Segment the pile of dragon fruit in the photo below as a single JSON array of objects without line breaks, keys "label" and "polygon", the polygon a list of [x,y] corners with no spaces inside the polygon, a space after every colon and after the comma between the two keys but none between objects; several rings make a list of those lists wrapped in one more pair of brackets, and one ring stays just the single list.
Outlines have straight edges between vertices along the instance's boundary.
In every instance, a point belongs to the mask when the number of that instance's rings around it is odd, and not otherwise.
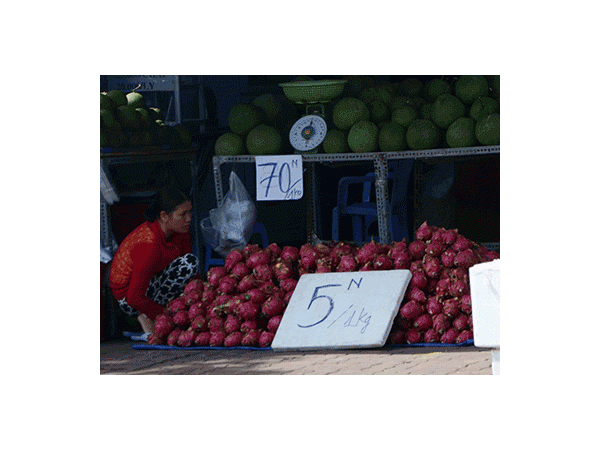
[{"label": "pile of dragon fruit", "polygon": [[225,257],[223,266],[212,267],[206,274],[206,279],[196,278],[188,283],[182,295],[166,304],[164,313],[156,317],[153,331],[148,340],[149,344],[185,347],[270,347],[285,310],[300,276],[306,273],[316,273],[403,269],[410,270],[412,276],[398,314],[394,321],[388,340],[389,344],[441,343],[457,344],[473,338],[468,268],[475,264],[500,258],[498,254],[460,235],[456,229],[450,230],[429,225],[425,222],[415,231],[415,240],[381,244],[374,241],[361,245],[343,242],[304,244],[300,248],[273,243],[264,249],[255,244],[249,244],[242,250],[233,250]]}]

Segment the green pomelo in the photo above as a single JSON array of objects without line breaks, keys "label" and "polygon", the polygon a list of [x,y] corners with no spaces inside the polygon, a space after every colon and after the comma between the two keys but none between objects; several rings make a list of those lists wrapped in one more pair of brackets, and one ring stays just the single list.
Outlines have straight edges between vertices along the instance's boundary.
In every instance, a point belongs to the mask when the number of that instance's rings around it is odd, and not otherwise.
[{"label": "green pomelo", "polygon": [[488,79],[488,84],[490,87],[490,96],[494,98],[499,99],[500,95],[500,75],[491,75],[487,77]]},{"label": "green pomelo", "polygon": [[378,124],[389,119],[391,115],[388,106],[383,101],[379,100],[375,100],[369,105],[370,115],[370,120],[375,123]]},{"label": "green pomelo", "polygon": [[391,116],[391,120],[406,128],[415,120],[418,118],[418,114],[417,110],[413,107],[408,105],[405,105],[400,107],[393,111]]},{"label": "green pomelo", "polygon": [[401,95],[393,98],[391,104],[390,103],[390,108],[392,111],[402,106],[409,105],[411,105],[411,98],[407,96],[403,95]]},{"label": "green pomelo", "polygon": [[282,105],[280,100],[274,95],[270,93],[266,93],[255,98],[252,102],[252,104],[262,109],[265,115],[267,123],[273,126],[275,125],[277,117],[282,111]]},{"label": "green pomelo", "polygon": [[347,133],[341,130],[335,129],[329,129],[322,144],[324,152],[329,154],[340,153],[349,153],[350,149],[348,145]]},{"label": "green pomelo", "polygon": [[379,99],[387,105],[389,105],[391,102],[393,98],[393,91],[391,86],[381,84],[383,85],[377,85],[376,89]]},{"label": "green pomelo", "polygon": [[433,104],[431,103],[426,103],[421,106],[419,113],[420,113],[420,118],[425,119],[431,119],[431,112]]},{"label": "green pomelo", "polygon": [[442,79],[434,79],[427,82],[424,88],[424,95],[425,99],[432,103],[442,94],[446,94],[451,92],[451,88],[450,84],[446,81]]},{"label": "green pomelo", "polygon": [[128,105],[132,106],[137,109],[138,108],[146,108],[146,104],[143,95],[137,92],[131,92],[126,95]]},{"label": "green pomelo", "polygon": [[475,121],[469,117],[463,117],[459,118],[449,126],[446,132],[446,142],[450,148],[456,148],[469,147],[477,145],[477,140],[475,136]]},{"label": "green pomelo", "polygon": [[379,129],[378,142],[380,151],[385,152],[390,152],[403,150],[407,148],[406,137],[406,131],[404,127],[395,122],[387,122]]},{"label": "green pomelo", "polygon": [[414,150],[433,149],[438,147],[442,139],[442,135],[438,126],[433,121],[426,119],[417,119],[408,127],[406,134],[406,141],[410,149]]},{"label": "green pomelo", "polygon": [[376,100],[381,100],[381,99],[377,90],[376,87],[372,86],[366,88],[361,91],[359,95],[359,99],[365,103],[367,105]]},{"label": "green pomelo", "polygon": [[282,139],[280,133],[276,128],[263,124],[259,124],[249,132],[246,138],[246,148],[251,155],[276,155],[281,151],[282,145]]},{"label": "green pomelo", "polygon": [[154,122],[151,118],[149,112],[145,108],[137,107],[136,111],[140,118],[140,121],[141,127],[147,129],[151,127],[154,123]]},{"label": "green pomelo", "polygon": [[140,127],[141,123],[141,119],[134,107],[127,105],[125,106],[119,106],[116,111],[116,117],[120,124],[124,128],[136,129]]},{"label": "green pomelo", "polygon": [[222,156],[227,156],[240,155],[244,154],[244,142],[242,137],[232,132],[228,132],[223,134],[219,137],[215,143],[215,155]]},{"label": "green pomelo", "polygon": [[348,145],[353,152],[360,153],[372,152],[376,150],[378,143],[378,128],[373,122],[366,120],[362,120],[353,125],[348,134]]},{"label": "green pomelo", "polygon": [[457,97],[465,104],[471,104],[478,98],[482,96],[487,96],[489,93],[487,80],[484,75],[462,75],[457,79],[455,86],[455,92]]},{"label": "green pomelo", "polygon": [[477,121],[482,117],[494,113],[499,112],[499,105],[498,101],[494,98],[485,96],[487,97],[480,97],[474,101],[470,108],[469,115],[473,120]]},{"label": "green pomelo", "polygon": [[101,123],[101,128],[113,128],[116,122],[116,120],[112,110],[108,109],[100,109]]},{"label": "green pomelo", "polygon": [[493,113],[478,120],[475,127],[475,135],[477,140],[483,145],[489,146],[494,145],[500,145],[500,113]]},{"label": "green pomelo", "polygon": [[115,104],[113,100],[105,93],[101,93],[100,96],[100,109],[106,109],[111,111],[115,109]]},{"label": "green pomelo", "polygon": [[353,125],[360,121],[368,120],[369,116],[369,110],[366,104],[361,99],[350,97],[344,97],[337,102],[333,110],[333,122],[336,128],[345,131],[349,130]]},{"label": "green pomelo", "polygon": [[431,112],[431,119],[440,128],[445,129],[458,118],[465,115],[465,106],[457,97],[450,94],[442,94],[437,98],[433,104]]},{"label": "green pomelo", "polygon": [[411,97],[415,97],[420,96],[424,86],[422,82],[415,78],[408,78],[401,81],[399,86],[401,93],[407,96]]},{"label": "green pomelo", "polygon": [[116,108],[127,105],[127,98],[125,94],[121,91],[119,90],[111,90],[106,93],[106,94],[113,102]]},{"label": "green pomelo", "polygon": [[228,117],[228,123],[231,131],[242,136],[247,136],[250,131],[263,122],[264,118],[264,112],[258,107],[252,104],[236,104],[231,110]]}]

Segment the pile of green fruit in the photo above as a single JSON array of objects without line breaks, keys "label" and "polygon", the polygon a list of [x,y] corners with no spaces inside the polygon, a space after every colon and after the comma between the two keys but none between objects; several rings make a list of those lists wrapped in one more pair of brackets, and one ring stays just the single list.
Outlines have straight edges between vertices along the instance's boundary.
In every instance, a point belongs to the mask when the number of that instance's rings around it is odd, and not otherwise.
[{"label": "pile of green fruit", "polygon": [[183,124],[171,125],[166,125],[161,110],[155,107],[148,107],[142,94],[134,91],[125,94],[122,90],[111,90],[107,92],[101,92],[100,109],[100,148],[120,149],[169,146],[179,148],[191,147],[192,139],[188,129]]},{"label": "pile of green fruit", "polygon": [[[378,81],[370,76],[347,76],[343,94],[338,98],[326,104],[326,119],[328,123],[328,131],[322,145],[324,153],[382,152],[500,145],[500,75],[463,75],[436,78],[424,83],[413,76],[396,83]],[[295,120],[299,119],[298,110],[285,97],[265,94],[256,98],[249,104],[239,104],[233,107],[229,114],[229,131],[217,139],[214,152],[218,155],[234,155],[247,154],[260,155],[285,153],[291,151],[288,141],[289,131]],[[287,114],[291,109],[295,114]]]}]

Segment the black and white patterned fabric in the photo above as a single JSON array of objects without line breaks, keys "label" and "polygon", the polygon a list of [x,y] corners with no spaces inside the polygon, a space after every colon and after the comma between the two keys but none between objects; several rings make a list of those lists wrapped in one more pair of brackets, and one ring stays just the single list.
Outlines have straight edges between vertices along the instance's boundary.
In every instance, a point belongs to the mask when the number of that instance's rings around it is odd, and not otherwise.
[{"label": "black and white patterned fabric", "polygon": [[[177,258],[171,262],[167,268],[153,276],[150,282],[146,295],[149,298],[160,305],[165,305],[171,300],[181,295],[187,283],[197,274],[199,265],[198,259],[195,255],[188,253]],[[125,299],[117,300],[121,310],[130,316],[136,317],[141,313],[130,306]]]}]

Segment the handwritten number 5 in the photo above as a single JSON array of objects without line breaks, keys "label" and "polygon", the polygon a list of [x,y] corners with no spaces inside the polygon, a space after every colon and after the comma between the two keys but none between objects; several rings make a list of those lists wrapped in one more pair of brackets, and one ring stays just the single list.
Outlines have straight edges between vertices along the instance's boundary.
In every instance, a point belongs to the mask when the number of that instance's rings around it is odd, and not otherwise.
[{"label": "handwritten number 5", "polygon": [[305,328],[312,327],[321,323],[326,320],[332,311],[334,306],[333,298],[329,296],[325,295],[317,295],[320,288],[338,287],[342,285],[338,284],[332,284],[330,285],[319,286],[315,288],[312,297],[307,308],[307,310],[311,308],[312,305],[315,300],[323,299],[327,299],[329,303],[329,308],[325,316],[316,322],[312,324],[306,325],[302,325],[298,324],[299,327]]}]

